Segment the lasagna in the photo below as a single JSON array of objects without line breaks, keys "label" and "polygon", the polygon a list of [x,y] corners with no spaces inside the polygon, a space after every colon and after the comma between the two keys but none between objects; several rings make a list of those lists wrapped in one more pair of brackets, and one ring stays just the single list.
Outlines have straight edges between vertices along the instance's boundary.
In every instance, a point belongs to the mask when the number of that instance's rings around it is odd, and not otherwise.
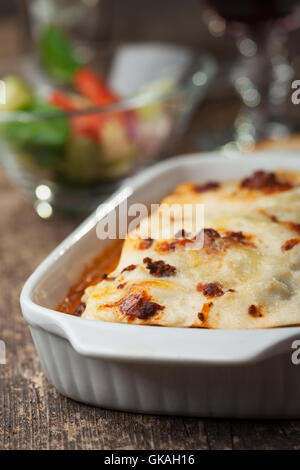
[{"label": "lasagna", "polygon": [[[197,182],[189,182],[182,184],[163,200],[157,211],[141,221],[138,227],[126,236],[118,266],[114,271],[103,276],[103,281],[87,288],[82,298],[82,317],[103,321],[148,325],[224,329],[241,329],[266,328],[300,324],[300,173],[281,171],[271,172],[257,171],[242,180]],[[184,219],[184,226],[178,226],[175,213],[171,218],[168,208],[175,206],[179,208],[186,204],[204,206],[204,224],[197,235],[193,211],[190,218]],[[177,231],[169,238],[152,239],[149,235],[149,225],[156,227],[164,220]]]}]

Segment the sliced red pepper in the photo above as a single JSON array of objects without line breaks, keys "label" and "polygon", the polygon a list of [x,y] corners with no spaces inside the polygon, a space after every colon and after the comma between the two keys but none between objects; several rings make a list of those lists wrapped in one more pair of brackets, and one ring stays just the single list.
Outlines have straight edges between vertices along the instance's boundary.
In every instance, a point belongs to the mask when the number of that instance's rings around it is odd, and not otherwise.
[{"label": "sliced red pepper", "polygon": [[[90,100],[95,106],[103,106],[111,104],[119,100],[118,99],[117,95],[110,90],[108,86],[104,81],[88,68],[80,68],[75,74],[73,80],[75,88],[84,96]],[[126,119],[124,113],[105,113],[105,115],[99,114],[86,114],[79,116],[71,117],[71,127],[74,135],[84,136],[89,137],[95,140],[99,140],[102,128],[104,123],[111,119],[117,119],[122,125],[126,126]],[[68,111],[75,111],[79,109],[77,105],[72,99],[72,98],[59,91],[54,91],[50,98],[50,102],[61,109]]]},{"label": "sliced red pepper", "polygon": [[81,94],[85,96],[96,105],[100,106],[104,106],[118,101],[118,97],[109,87],[105,82],[105,81],[98,76],[88,68],[81,68],[74,74],[73,82],[75,87]]},{"label": "sliced red pepper", "polygon": [[[100,131],[103,121],[103,117],[98,114],[82,114],[84,115],[75,116],[70,119],[71,124],[71,128],[75,136],[82,136],[89,137],[95,140],[98,140]],[[74,102],[70,97],[59,91],[54,91],[50,97],[50,103],[55,106],[66,111],[78,111],[80,108]]]},{"label": "sliced red pepper", "polygon": [[104,121],[104,117],[98,114],[85,114],[87,115],[78,116],[71,118],[71,127],[75,135],[90,137],[94,140],[98,141],[101,129]]},{"label": "sliced red pepper", "polygon": [[68,96],[59,91],[54,91],[51,95],[49,100],[52,105],[64,110],[70,111],[74,111],[78,109],[78,108],[71,98]]}]

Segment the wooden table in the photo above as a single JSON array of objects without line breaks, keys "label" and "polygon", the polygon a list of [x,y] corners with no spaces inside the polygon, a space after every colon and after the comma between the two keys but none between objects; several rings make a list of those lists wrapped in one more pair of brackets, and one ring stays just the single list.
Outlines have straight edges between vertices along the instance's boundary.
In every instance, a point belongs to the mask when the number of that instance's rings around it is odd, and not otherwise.
[{"label": "wooden table", "polygon": [[257,421],[201,419],[142,415],[118,412],[95,408],[77,403],[62,396],[47,381],[43,373],[27,326],[21,315],[19,304],[19,294],[25,279],[45,256],[78,224],[78,220],[42,220],[37,217],[29,203],[25,201],[17,189],[11,185],[2,171],[0,171],[0,212],[1,216],[0,249],[1,256],[0,269],[0,339],[5,341],[7,349],[7,365],[0,365],[0,449],[186,449],[300,449],[300,421]]}]

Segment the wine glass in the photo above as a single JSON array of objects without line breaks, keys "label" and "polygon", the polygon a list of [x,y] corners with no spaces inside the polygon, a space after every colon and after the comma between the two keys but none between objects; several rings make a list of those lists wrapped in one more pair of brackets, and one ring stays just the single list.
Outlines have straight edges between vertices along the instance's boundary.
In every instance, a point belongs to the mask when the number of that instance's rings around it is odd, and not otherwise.
[{"label": "wine glass", "polygon": [[300,25],[300,0],[203,0],[203,17],[211,33],[215,36],[221,36],[228,34],[234,38],[240,55],[240,60],[232,69],[230,73],[230,80],[241,99],[242,106],[234,125],[234,146],[241,150],[251,150],[257,140],[287,135],[293,132],[293,123],[289,118],[287,112],[294,70],[288,62],[286,44],[287,33]]}]

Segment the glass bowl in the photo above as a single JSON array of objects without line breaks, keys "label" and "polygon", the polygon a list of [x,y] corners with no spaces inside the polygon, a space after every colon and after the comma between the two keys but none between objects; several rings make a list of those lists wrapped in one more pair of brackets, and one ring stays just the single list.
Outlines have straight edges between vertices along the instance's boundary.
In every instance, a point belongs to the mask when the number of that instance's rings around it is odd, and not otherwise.
[{"label": "glass bowl", "polygon": [[[141,168],[169,155],[175,142],[182,134],[195,107],[203,96],[215,72],[215,64],[212,58],[204,54],[199,55],[184,47],[159,44],[121,45],[109,53],[97,58],[98,69],[121,98],[118,102],[105,107],[90,108],[78,111],[45,110],[41,108],[34,112],[0,112],[0,144],[3,163],[10,176],[31,199],[38,214],[45,218],[51,216],[54,209],[88,213],[117,188],[123,180]],[[0,75],[15,74],[27,80],[38,95],[45,96],[58,87],[51,82],[31,56],[0,64]]]}]

